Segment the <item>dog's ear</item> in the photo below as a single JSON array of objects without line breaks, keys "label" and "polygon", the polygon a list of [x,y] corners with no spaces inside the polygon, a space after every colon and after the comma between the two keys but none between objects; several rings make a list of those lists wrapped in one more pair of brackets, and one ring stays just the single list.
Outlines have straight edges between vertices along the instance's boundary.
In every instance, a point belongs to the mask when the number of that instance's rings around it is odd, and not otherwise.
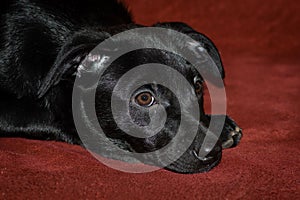
[{"label": "dog's ear", "polygon": [[60,51],[54,64],[46,76],[43,80],[39,88],[38,93],[38,98],[40,98],[48,92],[50,88],[58,84],[62,79],[65,80],[71,79],[77,72],[78,68],[80,64],[93,48],[94,48],[101,42],[106,39],[111,35],[105,32],[83,31],[77,33],[71,38],[66,42]]},{"label": "dog's ear", "polygon": [[222,78],[225,78],[225,74],[223,66],[218,49],[216,47],[212,41],[205,35],[196,31],[186,24],[185,23],[177,22],[167,22],[163,23],[158,23],[152,26],[159,27],[161,27],[175,30],[188,35],[189,36],[194,40],[198,42],[200,46],[202,46],[213,60],[218,68],[219,71]]}]

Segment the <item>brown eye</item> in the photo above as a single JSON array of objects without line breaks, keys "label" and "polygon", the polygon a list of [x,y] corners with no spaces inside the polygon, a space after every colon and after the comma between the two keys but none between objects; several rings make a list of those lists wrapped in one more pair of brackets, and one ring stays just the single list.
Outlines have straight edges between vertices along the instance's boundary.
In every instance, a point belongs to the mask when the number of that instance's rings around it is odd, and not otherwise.
[{"label": "brown eye", "polygon": [[200,81],[196,81],[195,86],[195,91],[197,95],[200,95],[202,90],[202,85]]},{"label": "brown eye", "polygon": [[143,93],[138,94],[135,99],[136,99],[137,104],[139,104],[141,106],[152,106],[154,104],[154,100],[155,100],[151,93],[147,92],[143,92]]}]

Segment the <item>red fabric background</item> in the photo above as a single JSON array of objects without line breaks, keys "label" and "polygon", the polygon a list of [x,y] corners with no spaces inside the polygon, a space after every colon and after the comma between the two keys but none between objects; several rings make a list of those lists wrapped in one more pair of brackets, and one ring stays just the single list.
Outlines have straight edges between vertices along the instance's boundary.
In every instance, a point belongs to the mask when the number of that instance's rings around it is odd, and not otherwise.
[{"label": "red fabric background", "polygon": [[81,147],[57,142],[38,141],[13,138],[0,138],[0,199],[132,199],[300,199],[299,188],[300,175],[299,170],[299,112],[300,82],[299,78],[300,70],[299,62],[300,52],[299,27],[300,29],[299,3],[292,0],[251,0],[247,1],[233,0],[224,1],[220,0],[211,1],[167,0],[126,0],[137,23],[149,25],[161,21],[183,21],[209,36],[215,41],[222,55],[226,71],[226,78],[228,102],[228,114],[232,116],[244,130],[244,137],[240,145],[234,149],[224,150],[222,163],[208,173],[203,174],[187,175],[176,174],[165,170],[161,170],[146,174],[129,174],[113,170],[100,163]]}]

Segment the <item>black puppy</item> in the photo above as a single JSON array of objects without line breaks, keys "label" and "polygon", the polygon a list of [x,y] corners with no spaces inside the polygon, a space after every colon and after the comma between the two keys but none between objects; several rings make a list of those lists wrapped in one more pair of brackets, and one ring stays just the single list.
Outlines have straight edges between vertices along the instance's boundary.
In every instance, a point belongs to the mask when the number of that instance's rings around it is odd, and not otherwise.
[{"label": "black puppy", "polygon": [[[72,90],[75,78],[80,72],[80,64],[97,44],[117,33],[142,26],[134,24],[129,13],[123,4],[113,0],[50,0],[5,0],[0,2],[0,117],[0,136],[21,137],[36,139],[64,141],[73,144],[82,144],[74,125],[72,114]],[[148,138],[136,138],[123,132],[115,123],[110,106],[112,91],[118,80],[123,74],[135,66],[147,63],[159,63],[171,66],[182,74],[194,86],[200,107],[200,120],[198,133],[191,145],[179,159],[164,168],[181,173],[194,173],[208,171],[220,162],[222,149],[236,146],[239,142],[242,135],[240,128],[227,116],[220,139],[206,158],[200,158],[197,154],[206,134],[203,128],[207,127],[210,121],[210,116],[204,113],[203,104],[203,79],[188,62],[171,53],[152,49],[145,49],[138,51],[131,52],[124,57],[120,57],[105,73],[104,78],[99,81],[96,94],[96,111],[98,120],[107,137],[119,147],[127,151],[143,153],[152,152],[163,147],[170,142],[176,134],[180,120],[180,106],[174,95],[166,88],[154,83],[145,85],[137,89],[132,95],[132,100],[129,107],[131,116],[137,125],[143,126],[149,123],[149,109],[159,104],[165,107],[168,115],[164,128],[157,134]],[[152,27],[163,27],[175,30],[188,35],[198,42],[209,54],[217,66],[223,79],[224,72],[218,51],[210,39],[182,23],[158,23]],[[157,43],[164,43],[158,38],[152,38],[150,42]],[[104,156],[109,156],[114,151],[107,148]],[[157,161],[149,162],[161,166],[158,156]],[[105,145],[103,141],[98,145]],[[135,41],[134,37],[128,39]],[[83,122],[89,119],[83,118]]]}]

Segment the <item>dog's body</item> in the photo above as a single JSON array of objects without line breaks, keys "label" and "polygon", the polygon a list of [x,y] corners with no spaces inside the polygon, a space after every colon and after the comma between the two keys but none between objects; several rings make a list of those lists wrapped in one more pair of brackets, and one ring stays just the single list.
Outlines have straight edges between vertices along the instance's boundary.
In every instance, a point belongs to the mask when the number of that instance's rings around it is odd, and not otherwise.
[{"label": "dog's body", "polygon": [[[40,0],[6,0],[0,2],[0,95],[0,136],[23,137],[37,139],[62,141],[74,144],[81,144],[73,122],[72,111],[72,91],[74,80],[73,74],[77,72],[79,64],[89,52],[99,43],[111,35],[122,31],[142,26],[133,24],[131,17],[126,8],[120,3],[110,0],[63,1],[59,0],[46,1]],[[192,173],[206,171],[210,169],[220,161],[221,156],[220,145],[226,148],[236,146],[241,137],[241,133],[237,126],[230,118],[226,117],[225,126],[222,133],[220,141],[215,149],[214,159],[209,163],[199,160],[188,153],[183,155],[181,159],[165,168],[182,173]],[[116,140],[118,144],[131,151],[140,152],[154,151],[170,140],[170,133],[167,138],[161,137],[155,138],[154,144],[149,145],[146,141],[134,140],[123,135],[115,124],[105,121],[110,112],[106,110],[108,100],[103,98],[109,98],[108,94],[100,90],[95,100],[99,103],[97,112],[99,119],[110,137]],[[216,63],[223,78],[224,74],[219,55],[213,43],[206,37],[182,23],[162,23],[153,26],[170,28],[188,34],[203,45]],[[112,71],[112,77],[120,77],[123,68],[128,68],[128,61],[136,65],[148,62],[158,62],[171,65],[170,56],[166,58],[161,54],[151,50],[146,50],[139,54],[134,54],[135,61],[120,60],[119,65],[125,66],[118,71]],[[201,120],[206,126],[209,122],[211,117],[204,114],[202,92],[199,97]],[[176,125],[172,124],[171,132],[176,131]],[[183,69],[175,66],[177,70],[185,73]],[[109,84],[104,80],[104,88]],[[153,89],[151,85],[146,88]]]}]

